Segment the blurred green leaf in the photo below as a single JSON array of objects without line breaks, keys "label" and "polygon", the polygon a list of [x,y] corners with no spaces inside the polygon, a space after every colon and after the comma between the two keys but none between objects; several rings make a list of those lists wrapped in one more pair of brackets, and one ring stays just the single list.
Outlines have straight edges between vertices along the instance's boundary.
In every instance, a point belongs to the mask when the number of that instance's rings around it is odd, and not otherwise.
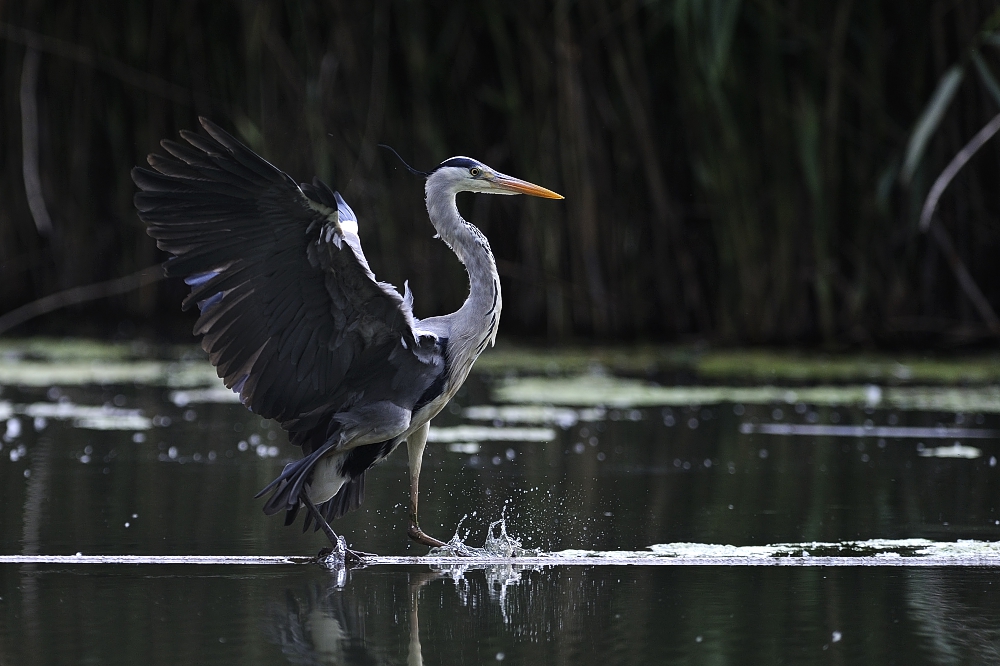
[{"label": "blurred green leaf", "polygon": [[1000,86],[985,62],[978,52],[973,51],[971,56],[981,80],[986,88],[990,93],[999,106],[1000,104]]},{"label": "blurred green leaf", "polygon": [[927,145],[940,123],[963,78],[963,68],[959,65],[955,65],[948,70],[941,79],[931,99],[917,123],[908,144],[901,173],[901,179],[904,184],[909,184],[919,164]]}]

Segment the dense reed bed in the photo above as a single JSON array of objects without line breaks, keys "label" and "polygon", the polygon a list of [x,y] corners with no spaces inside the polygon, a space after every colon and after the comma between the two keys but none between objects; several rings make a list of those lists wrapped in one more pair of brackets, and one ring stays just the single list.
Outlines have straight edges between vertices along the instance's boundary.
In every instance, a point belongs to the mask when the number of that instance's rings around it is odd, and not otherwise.
[{"label": "dense reed bed", "polygon": [[[882,0],[874,1],[678,0],[659,2],[593,0],[510,3],[345,2],[129,2],[0,2],[0,313],[61,290],[132,274],[163,259],[133,213],[130,168],[180,128],[195,128],[197,114],[215,119],[300,181],[318,175],[340,190],[360,215],[366,252],[380,279],[411,283],[420,316],[455,309],[466,292],[461,268],[432,234],[423,209],[421,184],[375,146],[388,142],[422,169],[461,153],[566,194],[564,203],[471,195],[459,204],[492,241],[506,290],[503,333],[562,341],[570,338],[684,340],[703,338],[729,343],[860,345],[943,344],[989,339],[993,333],[955,273],[956,256],[987,304],[1000,304],[1000,142],[987,142],[944,192],[934,218],[956,253],[948,256],[917,223],[924,197],[945,165],[1000,109],[1000,41],[991,35],[1000,19],[991,0]],[[111,330],[180,331],[176,310],[184,286],[162,282],[42,318],[18,330],[77,331],[87,321],[111,321]],[[915,129],[924,128],[921,150],[913,152]]]}]

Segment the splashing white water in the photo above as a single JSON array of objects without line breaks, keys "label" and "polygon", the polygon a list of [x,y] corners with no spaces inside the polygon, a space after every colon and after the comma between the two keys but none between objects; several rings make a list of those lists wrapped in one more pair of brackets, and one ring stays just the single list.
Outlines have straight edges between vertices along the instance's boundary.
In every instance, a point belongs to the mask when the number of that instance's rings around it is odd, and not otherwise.
[{"label": "splashing white water", "polygon": [[536,557],[542,552],[538,549],[527,549],[523,547],[519,539],[508,534],[505,515],[506,511],[506,506],[500,519],[489,523],[485,542],[482,548],[468,545],[466,541],[471,531],[467,530],[462,535],[462,527],[469,515],[463,516],[456,528],[456,532],[445,546],[432,548],[428,554],[432,557],[470,557],[493,558]]}]

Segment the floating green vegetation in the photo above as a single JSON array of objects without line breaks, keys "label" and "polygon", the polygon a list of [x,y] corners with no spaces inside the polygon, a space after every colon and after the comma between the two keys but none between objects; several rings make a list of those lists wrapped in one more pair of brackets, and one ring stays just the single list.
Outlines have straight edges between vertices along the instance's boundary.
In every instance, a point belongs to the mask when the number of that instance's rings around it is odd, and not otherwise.
[{"label": "floating green vegetation", "polygon": [[221,386],[221,380],[217,377],[215,369],[206,361],[175,361],[171,362],[151,360],[117,361],[111,360],[62,360],[42,361],[0,359],[0,386],[21,386],[34,387],[88,385],[129,384],[161,385],[175,387],[208,387]]},{"label": "floating green vegetation", "polygon": [[163,360],[186,360],[205,359],[205,354],[195,345],[158,345],[139,340],[126,342],[107,341],[83,338],[58,338],[37,337],[16,339],[0,339],[0,362],[27,361],[53,362],[60,361],[91,362],[103,362],[158,359]]},{"label": "floating green vegetation", "polygon": [[564,428],[570,428],[578,422],[594,422],[603,420],[606,416],[606,410],[602,408],[575,409],[548,405],[481,405],[468,407],[462,411],[462,415],[470,420],[509,423],[529,423],[555,425]]},{"label": "floating green vegetation", "polygon": [[687,371],[706,380],[738,379],[754,382],[852,382],[958,384],[977,384],[1000,382],[1000,355],[992,354],[946,358],[923,356],[898,356],[874,354],[835,354],[764,350],[711,350],[696,346],[680,347],[652,346],[534,349],[502,344],[483,354],[475,367],[480,372],[503,374],[579,374],[598,368],[614,373],[631,375],[675,371]]},{"label": "floating green vegetation", "polygon": [[217,385],[209,388],[180,390],[172,391],[169,396],[170,401],[178,407],[184,407],[190,404],[217,403],[240,403],[240,395],[231,390],[226,388],[223,383],[217,379]]},{"label": "floating green vegetation", "polygon": [[925,448],[918,451],[918,455],[924,457],[950,458],[971,459],[975,459],[982,456],[982,452],[979,448],[963,445],[956,441],[953,445],[937,447]]},{"label": "floating green vegetation", "polygon": [[[714,351],[695,346],[648,346],[533,348],[503,344],[484,353],[475,366],[476,372],[498,375],[573,377],[586,374],[648,375],[665,372],[683,372],[714,383],[724,380],[765,384],[846,383],[966,385],[1000,384],[1000,355],[986,354],[948,359],[912,356],[816,354],[762,350],[734,350]],[[194,345],[154,345],[141,342],[107,342],[82,339],[29,338],[0,341],[0,385],[34,386],[133,383],[170,386],[178,389],[218,387],[220,380],[200,349]],[[206,394],[191,401],[214,400],[222,397]]]},{"label": "floating green vegetation", "polygon": [[834,355],[758,350],[709,351],[699,356],[692,367],[699,376],[708,379],[736,378],[762,382],[786,381],[805,382],[838,382],[863,381],[897,383],[978,384],[1000,381],[1000,356],[993,354],[951,359],[920,357],[893,357],[881,355]]},{"label": "floating green vegetation", "polygon": [[532,442],[545,442],[552,441],[555,437],[555,431],[550,428],[514,428],[462,425],[463,426],[433,428],[429,429],[428,442],[452,443],[457,442],[509,441]]},{"label": "floating green vegetation", "polygon": [[153,421],[144,415],[142,410],[117,408],[108,406],[94,406],[80,405],[68,402],[60,402],[56,403],[44,402],[21,405],[12,404],[8,402],[0,402],[0,421],[11,419],[15,415],[21,415],[34,419],[48,419],[70,421],[73,427],[94,430],[147,430],[153,427]]},{"label": "floating green vegetation", "polygon": [[28,338],[0,340],[0,386],[54,386],[124,384],[145,384],[178,387],[208,387],[220,384],[214,368],[208,363],[200,349],[192,345],[153,345],[141,341],[127,342],[111,342],[82,339]]},{"label": "floating green vegetation", "polygon": [[700,405],[726,403],[754,404],[801,403],[822,406],[847,406],[952,412],[1000,413],[1000,386],[970,387],[883,387],[871,385],[804,387],[779,387],[775,386],[743,387],[703,386],[665,387],[636,380],[617,378],[599,374],[587,374],[571,377],[527,377],[504,380],[494,391],[496,401],[511,403],[614,408]]},{"label": "floating green vegetation", "polygon": [[95,384],[121,384],[130,383],[155,384],[163,382],[166,376],[166,364],[154,361],[122,362],[82,361],[50,362],[26,361],[0,364],[0,385],[34,386],[38,387]]},{"label": "floating green vegetation", "polygon": [[961,560],[976,558],[1000,558],[1000,542],[961,540],[954,542],[937,542],[918,538],[908,539],[875,539],[860,541],[786,543],[756,546],[738,546],[719,544],[687,543],[654,544],[646,551],[602,551],[568,550],[550,554],[563,558],[614,557],[624,559],[672,558],[708,559],[721,558],[745,558],[749,559],[787,557],[884,557],[888,558],[909,557],[925,557]]},{"label": "floating green vegetation", "polygon": [[501,342],[497,347],[489,349],[481,356],[474,367],[477,372],[500,374],[574,374],[586,372],[596,367],[623,374],[642,374],[668,370],[691,369],[695,367],[699,353],[695,347],[659,346],[579,347],[537,348],[521,347]]}]

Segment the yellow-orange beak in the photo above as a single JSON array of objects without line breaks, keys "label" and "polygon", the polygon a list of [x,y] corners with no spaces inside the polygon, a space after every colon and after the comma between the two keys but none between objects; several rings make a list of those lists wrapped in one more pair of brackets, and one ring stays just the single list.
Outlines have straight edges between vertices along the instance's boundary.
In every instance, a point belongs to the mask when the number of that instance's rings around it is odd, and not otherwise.
[{"label": "yellow-orange beak", "polygon": [[563,196],[545,188],[522,180],[498,173],[491,182],[501,189],[520,194],[525,194],[538,197],[553,199],[564,199]]}]

